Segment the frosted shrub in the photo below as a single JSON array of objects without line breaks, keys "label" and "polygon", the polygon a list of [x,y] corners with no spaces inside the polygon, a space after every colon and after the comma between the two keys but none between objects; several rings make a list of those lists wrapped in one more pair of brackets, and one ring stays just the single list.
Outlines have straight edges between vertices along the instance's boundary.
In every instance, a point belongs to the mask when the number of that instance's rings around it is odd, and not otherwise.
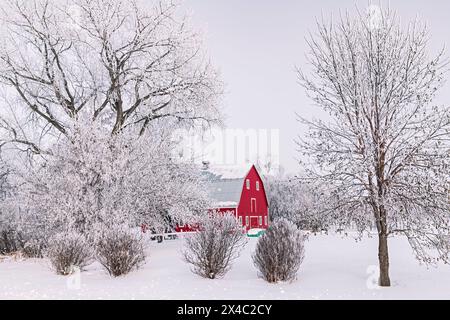
[{"label": "frosted shrub", "polygon": [[278,220],[270,226],[259,240],[252,258],[255,265],[259,271],[263,279],[271,283],[282,281],[291,281],[295,279],[298,270],[304,258],[304,245],[305,235],[291,222],[283,218]]},{"label": "frosted shrub", "polygon": [[[19,236],[21,244],[21,253],[26,258],[43,258],[51,236],[62,230],[60,229],[52,228],[52,224],[49,220],[42,219],[45,214],[39,211],[34,211],[26,209],[21,213],[16,215],[17,233]],[[15,198],[16,204],[20,205],[24,204],[20,200],[20,198]]]},{"label": "frosted shrub", "polygon": [[46,243],[43,239],[28,239],[25,243],[22,249],[23,256],[27,258],[43,258],[45,249],[47,244]]},{"label": "frosted shrub", "polygon": [[134,269],[138,268],[143,264],[145,260],[144,241],[141,234],[138,233],[127,227],[119,226],[110,229],[104,232],[97,243],[97,259],[103,266],[111,276],[116,277],[127,274]]},{"label": "frosted shrub", "polygon": [[227,215],[223,216],[218,213],[214,213],[206,218],[199,231],[190,237],[186,239],[185,248],[183,255],[186,262],[192,265],[192,272],[206,278],[213,279],[225,275],[230,268],[233,260],[238,257],[241,250],[244,246],[246,242],[245,234],[243,232],[235,217],[231,215]]},{"label": "frosted shrub", "polygon": [[48,246],[45,251],[45,255],[50,261],[57,274],[66,275],[73,273],[75,267],[82,269],[92,262],[92,252],[91,247],[85,237],[75,232],[64,232],[54,235],[49,239]]},{"label": "frosted shrub", "polygon": [[0,218],[0,254],[7,254],[12,253],[18,251],[22,248],[22,243],[20,235],[15,229],[14,225],[6,221],[2,221]]},{"label": "frosted shrub", "polygon": [[17,233],[13,230],[9,229],[2,229],[4,230],[0,230],[0,254],[7,254],[15,252],[19,250],[20,248],[20,241],[19,241]]}]

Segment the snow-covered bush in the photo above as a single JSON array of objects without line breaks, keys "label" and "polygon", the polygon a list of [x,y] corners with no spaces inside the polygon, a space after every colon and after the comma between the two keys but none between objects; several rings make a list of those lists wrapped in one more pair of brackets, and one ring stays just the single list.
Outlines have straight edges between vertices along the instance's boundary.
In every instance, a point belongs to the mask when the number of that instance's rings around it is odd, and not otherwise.
[{"label": "snow-covered bush", "polygon": [[23,247],[23,243],[21,234],[18,229],[18,223],[14,208],[10,206],[10,199],[12,194],[14,194],[14,189],[10,181],[11,171],[10,167],[5,163],[3,157],[0,157],[0,254],[6,254],[18,251]]},{"label": "snow-covered bush", "polygon": [[59,233],[51,237],[48,242],[48,246],[45,251],[45,255],[50,261],[56,273],[62,275],[68,275],[74,272],[74,267],[77,267],[81,270],[92,262],[92,246],[83,235],[75,232],[68,231]]},{"label": "snow-covered bush", "polygon": [[192,271],[197,274],[203,277],[213,279],[225,275],[230,268],[233,260],[238,257],[241,250],[244,246],[246,242],[245,234],[236,219],[233,215],[222,215],[218,212],[214,212],[206,217],[200,228],[200,230],[186,239],[185,247],[183,254],[185,261],[192,265]]},{"label": "snow-covered bush", "polygon": [[47,247],[47,241],[44,239],[31,238],[26,241],[23,246],[22,251],[23,256],[27,258],[42,258],[44,257],[44,253]]},{"label": "snow-covered bush", "polygon": [[23,242],[20,234],[17,229],[17,224],[15,220],[13,215],[7,215],[4,213],[0,213],[0,254],[6,254],[18,251],[23,248]]},{"label": "snow-covered bush", "polygon": [[131,271],[140,267],[145,261],[145,250],[144,240],[140,232],[129,228],[126,226],[116,226],[104,231],[98,240],[96,246],[97,247],[96,251],[97,259],[103,266],[111,276],[116,277],[127,274]]},{"label": "snow-covered bush", "polygon": [[258,241],[255,252],[252,257],[254,264],[259,271],[263,279],[271,283],[282,281],[291,281],[295,279],[298,270],[304,258],[304,245],[305,237],[302,231],[297,228],[294,224],[286,219],[282,218],[272,224]]},{"label": "snow-covered bush", "polygon": [[0,234],[0,254],[7,254],[21,250],[21,246],[19,236],[15,231],[15,230],[8,228],[3,227],[5,226],[0,226],[1,227]]},{"label": "snow-covered bush", "polygon": [[[58,231],[46,220],[46,216],[40,212],[34,212],[25,206],[24,207],[21,213],[16,212],[14,216],[14,220],[16,224],[16,230],[20,238],[21,244],[21,250],[24,257],[31,258],[43,258],[45,249],[47,248],[49,238]],[[11,201],[17,201],[18,206],[23,205],[23,203],[19,204],[21,199],[15,196]]]}]

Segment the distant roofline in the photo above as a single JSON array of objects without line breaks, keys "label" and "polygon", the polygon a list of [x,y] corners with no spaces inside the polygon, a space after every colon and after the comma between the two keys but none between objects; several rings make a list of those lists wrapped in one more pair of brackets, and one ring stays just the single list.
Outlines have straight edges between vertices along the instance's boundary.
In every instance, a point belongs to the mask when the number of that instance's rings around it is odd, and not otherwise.
[{"label": "distant roofline", "polygon": [[248,166],[224,165],[211,165],[207,168],[202,168],[202,172],[207,172],[216,177],[218,177],[218,180],[241,180],[245,178],[250,172],[254,167],[258,173],[258,169],[255,164],[251,164]]},{"label": "distant roofline", "polygon": [[214,205],[210,208],[211,210],[216,209],[234,209],[238,208],[238,205],[228,206],[214,206]]}]

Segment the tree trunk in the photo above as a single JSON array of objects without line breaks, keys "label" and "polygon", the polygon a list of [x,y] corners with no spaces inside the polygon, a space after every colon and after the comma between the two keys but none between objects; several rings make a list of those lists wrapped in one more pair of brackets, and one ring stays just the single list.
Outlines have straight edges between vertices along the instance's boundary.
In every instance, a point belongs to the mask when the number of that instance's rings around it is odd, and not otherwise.
[{"label": "tree trunk", "polygon": [[379,234],[379,247],[378,251],[379,263],[380,274],[379,281],[379,285],[383,287],[390,287],[391,285],[389,275],[389,261],[388,246],[387,237],[386,233],[382,232],[380,233]]}]

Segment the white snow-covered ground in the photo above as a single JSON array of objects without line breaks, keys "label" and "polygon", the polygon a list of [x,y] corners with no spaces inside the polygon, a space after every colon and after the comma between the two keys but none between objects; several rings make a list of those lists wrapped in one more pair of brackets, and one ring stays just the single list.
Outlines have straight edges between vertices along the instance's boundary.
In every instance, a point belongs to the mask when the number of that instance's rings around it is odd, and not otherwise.
[{"label": "white snow-covered ground", "polygon": [[89,267],[87,271],[67,277],[58,276],[53,273],[45,260],[33,259],[18,261],[7,259],[0,263],[0,299],[186,299],[450,299],[450,266],[442,265],[428,269],[417,262],[412,255],[406,240],[401,238],[391,239],[390,243],[392,288],[379,289],[375,284],[377,257],[376,251],[377,243],[376,238],[367,238],[360,242],[337,235],[321,235],[310,237],[307,243],[305,260],[298,274],[298,280],[291,283],[269,284],[258,278],[251,257],[257,239],[251,239],[230,272],[222,279],[211,280],[201,278],[191,273],[188,265],[182,261],[180,251],[183,241],[179,240],[166,241],[161,244],[151,243],[148,260],[143,268],[121,278],[110,278],[96,263]]}]

